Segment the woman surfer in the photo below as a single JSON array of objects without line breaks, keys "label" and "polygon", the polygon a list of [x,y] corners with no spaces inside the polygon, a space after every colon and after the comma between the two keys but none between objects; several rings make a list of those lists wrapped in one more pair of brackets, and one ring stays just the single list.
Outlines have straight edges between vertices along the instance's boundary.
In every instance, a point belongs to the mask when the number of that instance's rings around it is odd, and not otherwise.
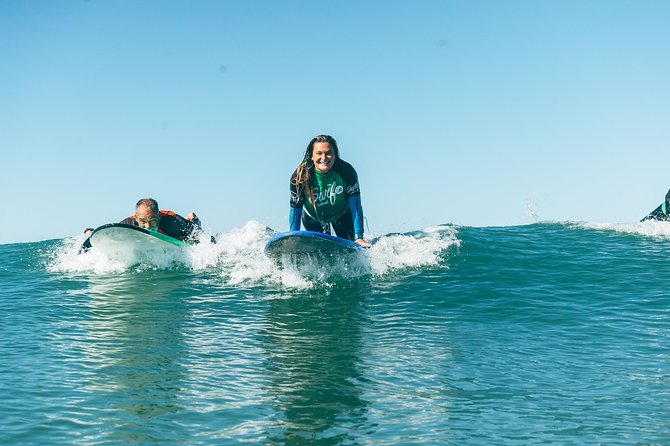
[{"label": "woman surfer", "polygon": [[289,222],[291,232],[300,230],[301,219],[306,230],[330,234],[331,225],[338,237],[352,240],[366,248],[372,245],[364,239],[363,211],[361,206],[360,189],[357,173],[353,167],[339,157],[339,151],[335,139],[328,135],[320,135],[313,138],[308,145],[302,161],[291,176],[290,187],[291,192]]}]

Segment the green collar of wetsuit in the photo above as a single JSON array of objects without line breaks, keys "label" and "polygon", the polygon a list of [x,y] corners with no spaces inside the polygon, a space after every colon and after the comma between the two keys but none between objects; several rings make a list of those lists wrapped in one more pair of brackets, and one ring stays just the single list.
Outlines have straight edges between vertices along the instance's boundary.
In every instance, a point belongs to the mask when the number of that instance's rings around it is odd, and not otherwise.
[{"label": "green collar of wetsuit", "polygon": [[333,168],[331,168],[328,172],[324,174],[315,169],[314,168],[314,172],[316,176],[321,178],[322,179],[326,179],[326,180],[330,178],[334,172]]}]

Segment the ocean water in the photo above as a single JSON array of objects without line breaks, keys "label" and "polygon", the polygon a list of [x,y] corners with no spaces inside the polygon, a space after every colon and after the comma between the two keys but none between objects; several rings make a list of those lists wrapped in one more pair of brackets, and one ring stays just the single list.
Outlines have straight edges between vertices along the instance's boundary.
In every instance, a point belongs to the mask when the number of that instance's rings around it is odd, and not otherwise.
[{"label": "ocean water", "polygon": [[0,245],[0,445],[104,445],[127,444],[193,445],[228,444],[293,445],[389,445],[670,444],[670,224],[653,222],[630,224],[540,223],[522,226],[477,228],[442,225],[409,233],[378,235],[372,248],[356,258],[336,259],[318,256],[275,263],[263,256],[263,245],[275,232],[256,221],[221,235],[216,245],[201,243],[176,258],[155,258],[137,264],[108,259],[93,252],[77,256],[81,237],[32,243]]}]

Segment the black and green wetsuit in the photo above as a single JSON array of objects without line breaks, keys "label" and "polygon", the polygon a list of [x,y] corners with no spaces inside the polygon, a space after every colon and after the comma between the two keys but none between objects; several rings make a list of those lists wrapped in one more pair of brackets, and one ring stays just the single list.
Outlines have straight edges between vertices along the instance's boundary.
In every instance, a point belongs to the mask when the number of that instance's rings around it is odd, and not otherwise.
[{"label": "black and green wetsuit", "polygon": [[670,189],[665,197],[664,202],[655,209],[649,214],[640,221],[654,220],[661,221],[670,221]]},{"label": "black and green wetsuit", "polygon": [[291,192],[289,224],[292,231],[300,230],[301,218],[305,229],[318,232],[330,233],[331,224],[339,237],[355,240],[364,237],[363,222],[363,214],[360,197],[360,188],[356,171],[350,164],[338,158],[328,174],[321,174],[312,167],[310,184],[312,195],[303,187],[295,186],[297,171],[292,174],[290,185]]}]

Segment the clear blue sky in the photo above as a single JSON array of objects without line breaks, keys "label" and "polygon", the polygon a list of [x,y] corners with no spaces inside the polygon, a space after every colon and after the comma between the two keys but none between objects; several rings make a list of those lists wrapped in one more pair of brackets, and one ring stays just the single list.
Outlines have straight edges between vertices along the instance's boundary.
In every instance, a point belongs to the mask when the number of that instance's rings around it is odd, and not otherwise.
[{"label": "clear blue sky", "polygon": [[670,184],[670,1],[244,1],[0,0],[0,243],[33,241],[77,235],[86,227],[117,221],[131,214],[137,198],[152,196],[164,207],[184,214],[194,209],[212,232],[224,232],[255,219],[277,230],[287,230],[288,180],[312,136],[325,132],[337,138],[343,158],[356,166],[361,181],[365,213],[372,233],[407,231],[445,223],[480,226],[530,223],[529,205],[541,220],[617,222],[636,221],[661,201]]}]

